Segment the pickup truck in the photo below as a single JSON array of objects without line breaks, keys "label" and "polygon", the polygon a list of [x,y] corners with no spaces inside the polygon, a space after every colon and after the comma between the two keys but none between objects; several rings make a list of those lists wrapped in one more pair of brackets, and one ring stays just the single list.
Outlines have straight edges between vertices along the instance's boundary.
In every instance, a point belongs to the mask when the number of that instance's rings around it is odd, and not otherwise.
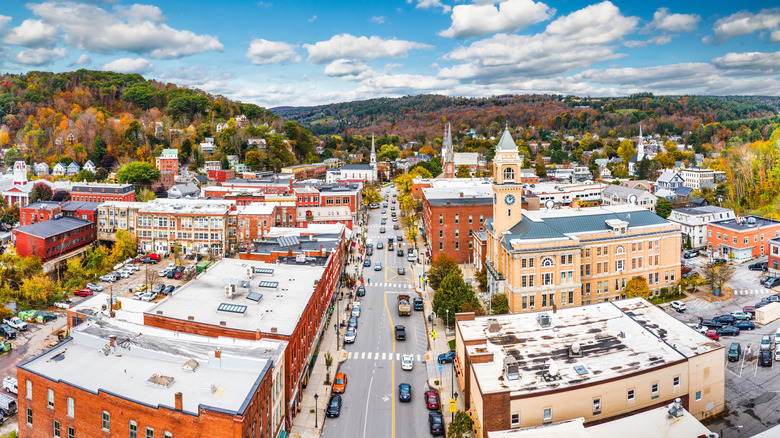
[{"label": "pickup truck", "polygon": [[402,294],[397,296],[398,316],[409,316],[411,313],[410,296],[406,294]]},{"label": "pickup truck", "polygon": [[10,376],[6,376],[3,380],[3,389],[7,392],[16,394],[18,393],[17,384],[17,378]]},{"label": "pickup truck", "polygon": [[13,328],[20,331],[25,331],[29,328],[28,327],[27,323],[18,317],[15,316],[7,319],[4,319],[3,322]]}]

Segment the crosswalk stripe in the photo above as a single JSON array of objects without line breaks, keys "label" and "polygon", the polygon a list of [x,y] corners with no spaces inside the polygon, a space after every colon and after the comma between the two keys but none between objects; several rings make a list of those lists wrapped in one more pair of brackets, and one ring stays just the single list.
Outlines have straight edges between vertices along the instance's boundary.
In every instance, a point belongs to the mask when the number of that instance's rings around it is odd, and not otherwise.
[{"label": "crosswalk stripe", "polygon": [[378,360],[379,358],[379,353],[377,353],[379,352],[375,353],[374,360]]},{"label": "crosswalk stripe", "polygon": [[393,353],[388,353],[388,360],[391,360],[392,362],[393,358]]},{"label": "crosswalk stripe", "polygon": [[364,352],[362,352],[361,359],[365,359],[366,353]]},{"label": "crosswalk stripe", "polygon": [[352,354],[352,353],[351,351],[347,353],[347,357],[348,359],[351,358]]},{"label": "crosswalk stripe", "polygon": [[396,360],[400,360],[400,354],[396,354]]},{"label": "crosswalk stripe", "polygon": [[384,360],[385,360],[386,354],[387,353],[382,353],[381,359]]},{"label": "crosswalk stripe", "polygon": [[418,362],[421,361],[421,358],[419,354],[417,356],[417,360]]}]

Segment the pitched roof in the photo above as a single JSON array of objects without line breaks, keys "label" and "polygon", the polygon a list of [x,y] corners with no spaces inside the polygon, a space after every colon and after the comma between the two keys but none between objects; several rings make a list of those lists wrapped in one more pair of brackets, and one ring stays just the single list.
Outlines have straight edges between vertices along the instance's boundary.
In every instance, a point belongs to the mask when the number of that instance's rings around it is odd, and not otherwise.
[{"label": "pitched roof", "polygon": [[507,125],[504,131],[500,140],[496,148],[497,151],[512,151],[517,152],[517,146],[513,139]]},{"label": "pitched roof", "polygon": [[74,218],[66,217],[44,221],[29,225],[16,228],[15,231],[27,234],[41,238],[47,238],[80,228],[86,225],[92,225],[92,222]]},{"label": "pitched roof", "polygon": [[679,178],[679,174],[677,172],[669,170],[665,170],[662,175],[658,177],[657,182],[671,182],[677,175]]}]

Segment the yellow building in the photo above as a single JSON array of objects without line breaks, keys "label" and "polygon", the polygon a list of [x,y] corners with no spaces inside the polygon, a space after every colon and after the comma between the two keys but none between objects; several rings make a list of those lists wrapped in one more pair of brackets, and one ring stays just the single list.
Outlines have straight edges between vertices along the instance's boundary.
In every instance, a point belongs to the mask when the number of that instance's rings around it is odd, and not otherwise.
[{"label": "yellow building", "polygon": [[725,387],[725,349],[723,345],[704,336],[640,297],[554,311],[475,318],[473,313],[456,314],[456,366],[466,406],[474,422],[478,437],[488,437],[488,432],[536,426],[583,417],[586,426],[620,418],[639,412],[668,405],[679,397],[685,409],[698,420],[715,414],[724,409]]},{"label": "yellow building", "polygon": [[[498,144],[493,164],[493,218],[487,220],[486,266],[488,273],[488,292],[492,295],[503,293],[507,295],[511,312],[515,313],[589,304],[624,298],[626,283],[635,276],[644,277],[653,293],[672,287],[680,277],[680,257],[681,239],[680,228],[646,209],[634,205],[582,208],[555,208],[554,203],[531,210],[521,210],[522,185],[517,179],[522,161],[517,152],[517,148],[507,128]],[[529,207],[539,203],[527,202]]]}]

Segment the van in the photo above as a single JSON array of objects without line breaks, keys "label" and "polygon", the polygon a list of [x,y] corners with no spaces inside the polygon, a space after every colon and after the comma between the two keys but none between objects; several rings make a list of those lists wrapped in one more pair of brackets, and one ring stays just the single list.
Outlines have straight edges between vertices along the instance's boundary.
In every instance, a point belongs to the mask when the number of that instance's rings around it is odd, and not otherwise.
[{"label": "van", "polygon": [[17,404],[16,400],[12,397],[8,395],[0,393],[0,411],[3,415],[5,417],[11,416],[17,412]]},{"label": "van", "polygon": [[146,256],[150,258],[149,259],[159,262],[160,260],[160,255],[155,253],[150,253]]},{"label": "van", "polygon": [[3,380],[3,389],[7,392],[16,394],[18,393],[17,384],[17,378],[16,378],[12,376],[6,376]]},{"label": "van", "polygon": [[741,356],[741,345],[737,342],[732,342],[728,351],[728,361],[739,361],[739,360]]},{"label": "van", "polygon": [[417,254],[416,250],[413,251],[408,253],[407,257],[407,261],[412,262],[416,262],[417,260]]},{"label": "van", "polygon": [[124,267],[124,263],[120,263],[116,265],[113,268],[114,271],[118,271],[122,269]]}]

